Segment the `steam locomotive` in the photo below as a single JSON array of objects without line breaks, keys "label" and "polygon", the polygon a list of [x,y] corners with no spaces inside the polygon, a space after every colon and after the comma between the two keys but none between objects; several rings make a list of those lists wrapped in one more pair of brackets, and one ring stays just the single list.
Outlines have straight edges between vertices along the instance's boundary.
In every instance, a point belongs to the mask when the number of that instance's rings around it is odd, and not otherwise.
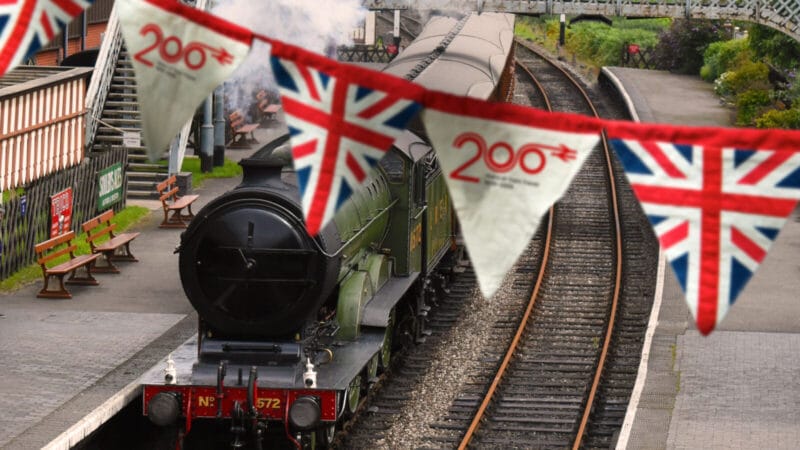
[{"label": "steam locomotive", "polygon": [[[391,353],[400,339],[423,339],[425,315],[430,302],[444,286],[461,250],[456,244],[457,226],[443,174],[419,121],[415,120],[382,159],[367,183],[350,198],[327,227],[313,238],[305,232],[296,176],[292,169],[287,136],[262,148],[252,158],[242,161],[244,176],[240,186],[210,202],[199,212],[180,239],[179,266],[182,286],[199,317],[198,337],[176,350],[166,363],[145,376],[142,409],[155,425],[176,427],[181,441],[196,419],[223,421],[233,434],[232,448],[248,445],[261,449],[264,432],[278,427],[297,448],[324,448],[330,444],[338,423],[355,411],[367,386],[390,361]],[[513,85],[513,15],[483,13],[459,18],[433,18],[414,41],[384,71],[411,79],[432,89],[496,100],[507,100]]]}]

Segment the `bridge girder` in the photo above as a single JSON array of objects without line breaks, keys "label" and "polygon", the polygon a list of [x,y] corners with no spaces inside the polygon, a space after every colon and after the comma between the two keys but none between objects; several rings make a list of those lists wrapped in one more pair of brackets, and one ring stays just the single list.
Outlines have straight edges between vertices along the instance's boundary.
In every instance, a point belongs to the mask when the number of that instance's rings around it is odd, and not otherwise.
[{"label": "bridge girder", "polygon": [[784,0],[587,0],[583,1],[569,0],[364,0],[365,7],[376,10],[399,9],[460,11],[492,11],[531,15],[547,14],[590,15],[633,17],[664,17],[741,20],[762,24],[780,31],[800,41],[800,2]]}]

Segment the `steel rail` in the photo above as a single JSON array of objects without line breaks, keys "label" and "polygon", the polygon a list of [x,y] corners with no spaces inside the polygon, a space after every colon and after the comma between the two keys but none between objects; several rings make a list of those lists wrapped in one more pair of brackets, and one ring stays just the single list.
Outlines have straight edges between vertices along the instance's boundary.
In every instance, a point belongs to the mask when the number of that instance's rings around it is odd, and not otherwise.
[{"label": "steel rail", "polygon": [[593,382],[575,440],[573,444],[573,450],[579,449],[586,430],[596,394],[599,387],[609,348],[614,328],[620,296],[622,271],[622,242],[620,220],[620,215],[613,169],[607,137],[604,130],[602,139],[608,170],[611,199],[613,212],[616,238],[616,275],[614,291],[608,325],[601,354],[598,363]]},{"label": "steel rail", "polygon": [[[413,33],[403,22],[403,20],[414,22],[419,29],[423,26],[420,21],[408,16],[401,15],[400,32],[405,34],[409,36],[413,41],[419,33]],[[389,23],[393,24],[394,20],[381,14],[376,14],[376,20],[382,20]]]},{"label": "steel rail", "polygon": [[[616,272],[613,296],[610,309],[603,347],[600,353],[592,384],[573,445],[573,450],[577,450],[582,442],[605,365],[616,319],[621,287],[622,269],[622,250],[620,216],[609,146],[604,132],[602,138],[608,176],[612,210],[614,217],[614,227],[616,247]],[[541,266],[531,298],[518,327],[517,331],[489,388],[458,448],[462,450],[466,449],[477,431],[504,375],[526,328],[541,286],[547,266],[554,221],[553,207],[551,207]],[[516,38],[517,44],[521,45],[540,56],[552,66],[560,70],[580,92],[595,117],[600,117],[588,95],[578,82],[564,69],[550,60],[535,49]],[[526,72],[542,95],[549,111],[552,110],[548,97],[542,86],[531,72],[523,64],[517,63]]]},{"label": "steel rail", "polygon": [[[606,134],[603,131],[602,140],[607,167],[607,173],[609,180],[609,188],[614,220],[616,247],[616,274],[612,302],[609,314],[609,319],[603,346],[600,355],[592,384],[573,445],[573,450],[580,448],[589,420],[597,391],[599,387],[609,348],[614,329],[621,287],[622,267],[622,243],[619,208],[611,156]],[[586,92],[569,72],[545,57],[544,59],[563,73],[578,89],[595,117],[599,117],[597,110]],[[517,42],[537,54],[541,54],[517,38]]]},{"label": "steel rail", "polygon": [[[543,281],[549,257],[551,240],[554,222],[553,207],[551,207],[548,216],[548,225],[544,243],[542,261],[535,285],[527,306],[513,339],[509,346],[493,380],[467,431],[458,448],[462,450],[466,449],[480,425],[487,408],[491,402],[521,339],[531,314]],[[548,111],[552,111],[552,107],[546,91],[542,85],[530,70],[519,62],[514,63],[521,68],[532,81],[542,97]]]},{"label": "steel rail", "polygon": [[543,99],[546,106],[546,110],[552,112],[552,106],[550,102],[549,98],[544,88],[537,78],[533,74],[528,67],[520,63],[515,61],[516,67],[521,68],[525,73],[531,80],[536,87]]}]

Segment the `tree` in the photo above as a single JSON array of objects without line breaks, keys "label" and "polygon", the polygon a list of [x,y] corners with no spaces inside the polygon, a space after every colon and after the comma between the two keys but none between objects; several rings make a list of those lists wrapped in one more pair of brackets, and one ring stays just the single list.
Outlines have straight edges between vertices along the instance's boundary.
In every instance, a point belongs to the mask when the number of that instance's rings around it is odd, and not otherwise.
[{"label": "tree", "polygon": [[710,43],[725,39],[725,32],[716,21],[676,19],[670,28],[659,36],[659,42],[656,48],[656,60],[659,68],[679,73],[692,74],[699,74],[700,70],[703,65],[703,56]]},{"label": "tree", "polygon": [[769,27],[757,24],[752,24],[748,31],[749,36],[750,46],[758,60],[762,60],[778,68],[785,70],[794,69],[800,67],[800,43],[791,37]]}]

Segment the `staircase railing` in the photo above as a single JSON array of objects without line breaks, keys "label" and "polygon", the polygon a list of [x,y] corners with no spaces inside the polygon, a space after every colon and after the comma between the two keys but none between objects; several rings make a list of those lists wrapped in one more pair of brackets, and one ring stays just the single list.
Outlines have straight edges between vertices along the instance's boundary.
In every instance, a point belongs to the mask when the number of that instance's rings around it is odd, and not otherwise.
[{"label": "staircase railing", "polygon": [[123,41],[120,30],[115,5],[111,11],[97,59],[91,81],[86,94],[86,107],[87,111],[86,124],[86,136],[85,143],[88,152],[92,147],[102,114],[104,105],[109,92]]}]

